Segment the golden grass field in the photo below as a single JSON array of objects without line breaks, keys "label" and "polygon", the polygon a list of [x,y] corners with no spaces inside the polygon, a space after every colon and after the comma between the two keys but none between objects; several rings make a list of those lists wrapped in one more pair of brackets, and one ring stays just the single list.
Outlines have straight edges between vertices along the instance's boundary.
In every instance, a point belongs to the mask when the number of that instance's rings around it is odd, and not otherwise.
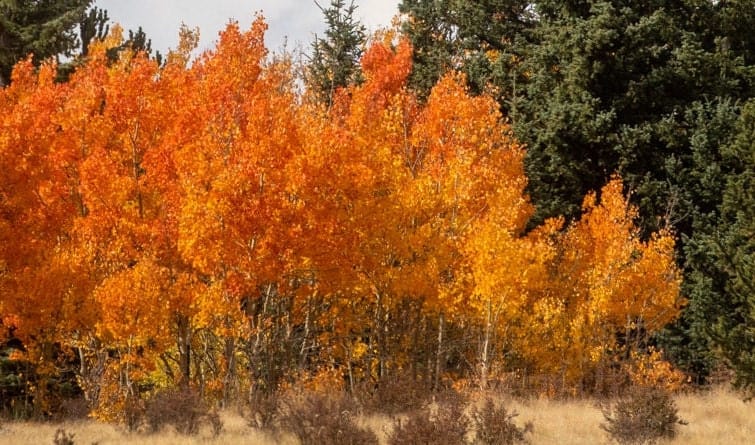
[{"label": "golden grass field", "polygon": [[[60,424],[21,422],[5,422],[0,428],[0,444],[17,445],[33,445],[52,444],[56,429],[63,428],[74,435],[75,445],[131,445],[144,444],[167,445],[201,444],[205,445],[234,444],[297,444],[291,437],[273,437],[249,427],[244,419],[234,411],[223,412],[224,430],[218,437],[212,437],[210,431],[202,431],[198,436],[182,436],[169,431],[156,434],[127,433],[120,427],[89,421],[72,422]],[[678,436],[673,440],[660,443],[685,445],[744,444],[755,443],[755,402],[744,403],[740,396],[724,389],[716,389],[708,392],[676,396],[679,416],[689,424],[678,428]],[[599,426],[605,421],[597,403],[590,401],[558,401],[538,400],[510,400],[505,404],[519,413],[518,423],[534,422],[534,431],[529,437],[532,444],[557,444],[561,445],[610,444],[607,435]],[[376,431],[383,442],[391,423],[387,417],[371,417],[362,419],[362,423]]]}]

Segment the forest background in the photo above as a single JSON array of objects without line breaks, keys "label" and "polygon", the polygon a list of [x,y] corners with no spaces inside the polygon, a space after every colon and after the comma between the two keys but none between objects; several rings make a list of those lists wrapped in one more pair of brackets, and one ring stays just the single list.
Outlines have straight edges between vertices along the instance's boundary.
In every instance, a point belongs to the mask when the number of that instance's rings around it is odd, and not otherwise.
[{"label": "forest background", "polygon": [[124,32],[89,1],[3,2],[0,28],[0,306],[3,335],[0,370],[3,411],[18,417],[51,415],[73,398],[83,399],[95,418],[126,422],[130,408],[168,388],[191,388],[204,399],[223,406],[293,385],[339,385],[348,390],[401,378],[425,387],[515,385],[529,392],[553,395],[606,393],[635,382],[674,387],[705,384],[715,370],[731,370],[736,385],[750,392],[755,381],[755,167],[753,77],[755,1],[401,1],[395,26],[370,37],[354,18],[355,5],[336,0],[322,9],[328,28],[301,64],[292,54],[269,54],[262,42],[266,26],[261,16],[247,30],[232,22],[221,34],[217,47],[192,60],[198,31],[182,27],[179,47],[165,55],[153,52],[142,30]]}]

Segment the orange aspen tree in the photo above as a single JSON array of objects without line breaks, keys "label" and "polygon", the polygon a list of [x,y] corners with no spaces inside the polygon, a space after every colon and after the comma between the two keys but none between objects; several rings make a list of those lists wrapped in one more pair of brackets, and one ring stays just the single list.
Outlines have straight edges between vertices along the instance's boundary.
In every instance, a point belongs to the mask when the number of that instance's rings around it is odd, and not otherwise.
[{"label": "orange aspen tree", "polygon": [[[522,149],[514,142],[493,101],[468,95],[463,78],[449,75],[436,86],[424,108],[404,86],[410,67],[410,47],[403,41],[392,48],[390,42],[376,43],[364,55],[365,84],[340,92],[329,112],[320,110],[320,118],[307,125],[306,153],[298,167],[306,180],[300,184],[304,209],[322,237],[310,246],[312,259],[318,266],[317,284],[326,292],[342,295],[345,305],[353,301],[368,301],[373,315],[361,314],[347,327],[342,317],[338,336],[360,331],[358,325],[370,324],[369,345],[351,345],[376,360],[378,377],[386,372],[386,367],[412,366],[392,343],[406,341],[390,332],[389,320],[396,318],[399,305],[411,302],[421,310],[421,317],[438,316],[436,363],[431,371],[438,379],[444,339],[443,323],[467,316],[462,309],[469,305],[468,289],[459,289],[466,273],[464,256],[474,257],[471,245],[473,238],[481,247],[486,241],[467,236],[482,226],[479,221],[495,210],[499,219],[488,223],[491,228],[510,216],[511,238],[518,238],[532,209],[523,194]],[[478,265],[479,273],[486,266]]]},{"label": "orange aspen tree", "polygon": [[[435,244],[447,251],[447,262],[440,271],[445,278],[438,283],[439,294],[435,306],[442,316],[463,319],[469,317],[484,324],[484,333],[479,357],[481,384],[486,385],[489,362],[490,339],[498,318],[505,305],[509,310],[506,315],[513,315],[521,298],[526,297],[522,282],[527,275],[530,261],[523,252],[527,247],[521,237],[527,220],[533,211],[524,193],[525,181],[522,162],[524,151],[513,139],[509,127],[505,124],[496,104],[490,98],[469,96],[463,78],[450,75],[441,79],[432,91],[414,132],[414,145],[423,151],[423,158],[417,181],[425,194],[416,194],[433,203],[430,212],[436,232]],[[438,356],[441,357],[441,335],[439,331]],[[436,376],[441,371],[436,364]],[[535,250],[529,248],[528,253],[534,254]]]},{"label": "orange aspen tree", "polygon": [[157,190],[149,186],[146,179],[149,173],[144,164],[145,155],[159,144],[165,128],[170,125],[168,101],[161,89],[158,66],[143,55],[124,50],[116,62],[110,64],[105,51],[121,43],[117,29],[106,41],[93,45],[87,63],[71,77],[69,84],[78,100],[71,101],[64,126],[70,151],[77,154],[71,176],[75,185],[77,210],[72,237],[71,254],[76,258],[77,266],[89,279],[88,297],[98,309],[95,332],[79,340],[82,386],[101,419],[112,419],[121,415],[124,402],[139,397],[137,386],[155,369],[159,356],[170,347],[172,319],[176,307],[177,281],[170,268],[172,257],[166,254],[165,239],[157,238],[162,225],[162,198]]},{"label": "orange aspen tree", "polygon": [[[301,173],[295,192],[300,198],[309,241],[303,253],[316,269],[317,290],[332,300],[334,323],[322,332],[321,342],[336,344],[334,352],[337,361],[345,364],[351,377],[356,372],[376,377],[385,374],[389,355],[387,341],[391,333],[386,323],[397,293],[394,287],[402,278],[398,246],[404,244],[400,226],[406,215],[396,199],[399,184],[409,175],[395,154],[399,146],[404,146],[411,117],[412,97],[403,89],[411,64],[411,48],[403,41],[395,49],[384,43],[376,43],[366,53],[362,61],[365,78],[363,85],[339,91],[329,110],[314,104],[305,105],[303,152],[294,165]],[[360,362],[358,372],[351,368],[352,362]]]},{"label": "orange aspen tree", "polygon": [[54,65],[46,63],[36,73],[30,60],[19,62],[14,70],[12,86],[0,90],[0,105],[3,111],[0,121],[0,242],[0,318],[6,332],[19,339],[26,349],[24,359],[36,367],[37,380],[29,376],[26,391],[33,398],[36,413],[40,414],[50,408],[47,397],[48,377],[54,375],[58,368],[66,368],[65,340],[90,329],[93,312],[77,289],[80,281],[72,269],[67,251],[75,208],[67,168],[70,164],[69,154],[61,148],[61,133],[60,112],[70,95],[69,87],[54,82],[56,70]]},{"label": "orange aspen tree", "polygon": [[465,271],[470,282],[465,290],[467,296],[466,300],[472,310],[468,315],[482,322],[482,338],[479,350],[479,385],[486,389],[491,368],[501,352],[515,350],[517,346],[517,338],[529,335],[526,321],[532,302],[541,296],[549,277],[548,270],[556,251],[552,242],[557,226],[546,225],[524,235],[525,225],[533,210],[524,193],[525,178],[523,173],[522,150],[514,144],[499,156],[505,157],[501,164],[490,166],[496,179],[492,181],[483,180],[489,184],[498,184],[484,211],[472,223],[470,229],[463,239],[461,248],[465,259]]},{"label": "orange aspen tree", "polygon": [[[118,28],[103,42],[92,44],[88,58],[65,84],[54,83],[54,66],[19,63],[10,86],[0,90],[0,153],[0,315],[3,329],[20,339],[27,348],[26,358],[48,376],[75,352],[78,381],[100,418],[125,420],[126,404],[145,398],[144,385],[196,387],[207,397],[227,402],[243,388],[272,390],[284,380],[322,371],[356,382],[406,372],[439,386],[451,356],[485,388],[498,367],[525,366],[529,371],[561,377],[564,386],[589,382],[613,360],[631,358],[644,347],[645,337],[673,319],[679,311],[679,273],[674,264],[672,234],[664,230],[643,240],[634,224],[638,211],[627,203],[619,178],[585,198],[582,218],[567,226],[558,218],[528,232],[524,229],[534,210],[525,193],[524,153],[492,98],[470,96],[462,75],[450,74],[440,80],[423,104],[406,85],[411,69],[412,47],[389,33],[366,51],[362,60],[364,83],[337,90],[328,109],[298,93],[290,63],[268,59],[264,43],[265,24],[260,16],[246,32],[232,23],[221,33],[217,47],[189,63],[198,33],[183,28],[180,45],[163,66],[126,49],[112,62],[106,52],[122,43]],[[45,387],[35,388],[35,400],[45,401]]]},{"label": "orange aspen tree", "polygon": [[[259,16],[248,31],[241,31],[237,24],[231,24],[221,33],[217,48],[201,56],[189,69],[190,88],[184,90],[176,118],[177,125],[171,130],[173,160],[176,170],[181,204],[177,211],[177,243],[181,258],[197,272],[206,286],[206,293],[196,301],[197,315],[188,321],[191,330],[200,330],[221,340],[224,353],[214,370],[215,386],[223,386],[236,379],[236,343],[246,326],[241,304],[251,307],[264,297],[262,289],[276,290],[276,295],[287,295],[292,270],[298,267],[296,246],[301,235],[301,224],[293,218],[299,204],[289,185],[292,179],[288,166],[299,143],[296,102],[289,72],[277,65],[266,65],[264,41],[265,22]],[[187,330],[184,348],[191,348]]]}]

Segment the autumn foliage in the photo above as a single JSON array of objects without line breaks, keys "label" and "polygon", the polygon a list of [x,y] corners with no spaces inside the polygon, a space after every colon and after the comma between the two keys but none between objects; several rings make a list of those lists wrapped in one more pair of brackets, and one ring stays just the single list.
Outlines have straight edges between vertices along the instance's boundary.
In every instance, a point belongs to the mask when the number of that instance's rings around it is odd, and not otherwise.
[{"label": "autumn foliage", "polygon": [[182,46],[161,67],[141,54],[123,51],[116,63],[109,62],[105,52],[119,43],[118,33],[91,48],[88,61],[66,83],[54,83],[54,67],[22,61],[15,67],[12,85],[0,91],[0,311],[3,334],[24,344],[17,357],[33,365],[38,377],[24,388],[40,411],[50,409],[50,377],[70,372],[98,418],[117,421],[158,388],[191,386],[210,399],[224,403],[247,394],[270,391],[295,380],[350,387],[402,374],[435,385],[447,378],[469,378],[484,385],[513,371],[548,377],[568,388],[584,389],[598,371],[629,362],[646,352],[647,337],[677,316],[681,301],[671,233],[661,232],[643,240],[635,226],[636,210],[628,203],[619,177],[585,199],[582,218],[569,224],[559,219],[527,231],[533,208],[525,193],[524,154],[492,99],[468,95],[463,75],[443,77],[423,103],[406,87],[413,51],[405,40],[375,41],[363,57],[364,84],[338,91],[329,109],[298,89],[289,63],[268,58],[262,39],[266,26],[260,17],[247,32],[232,23],[221,35],[217,48],[188,63],[193,34],[184,29]]}]

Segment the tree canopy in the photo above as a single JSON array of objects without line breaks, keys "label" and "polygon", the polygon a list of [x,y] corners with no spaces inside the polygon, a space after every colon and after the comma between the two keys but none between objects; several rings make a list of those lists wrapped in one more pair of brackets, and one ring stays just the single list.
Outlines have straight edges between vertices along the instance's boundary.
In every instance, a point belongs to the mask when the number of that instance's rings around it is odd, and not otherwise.
[{"label": "tree canopy", "polygon": [[369,47],[360,61],[364,82],[337,89],[330,104],[300,100],[293,71],[286,60],[268,60],[263,38],[266,25],[259,17],[248,31],[230,23],[214,49],[187,64],[195,35],[185,30],[180,53],[169,54],[163,66],[139,52],[124,50],[114,62],[108,52],[124,43],[117,30],[90,47],[89,55],[66,82],[55,83],[55,65],[47,62],[37,71],[28,59],[15,66],[13,83],[0,91],[0,104],[8,111],[0,119],[0,240],[0,312],[5,330],[25,347],[16,354],[35,369],[24,390],[40,413],[58,400],[50,378],[62,369],[73,375],[98,419],[124,421],[129,403],[148,396],[143,388],[193,385],[222,404],[249,388],[268,392],[297,373],[339,372],[350,385],[379,380],[409,368],[421,380],[437,386],[449,375],[478,376],[481,386],[512,368],[560,380],[566,391],[590,391],[597,387],[590,376],[621,364],[630,368],[645,351],[646,336],[677,316],[681,301],[671,232],[659,231],[643,242],[634,223],[638,210],[627,202],[620,178],[586,197],[580,220],[550,219],[533,230],[526,229],[534,208],[525,192],[524,151],[492,98],[471,95],[464,74],[443,75],[424,101],[409,88],[412,45],[389,34]]}]

